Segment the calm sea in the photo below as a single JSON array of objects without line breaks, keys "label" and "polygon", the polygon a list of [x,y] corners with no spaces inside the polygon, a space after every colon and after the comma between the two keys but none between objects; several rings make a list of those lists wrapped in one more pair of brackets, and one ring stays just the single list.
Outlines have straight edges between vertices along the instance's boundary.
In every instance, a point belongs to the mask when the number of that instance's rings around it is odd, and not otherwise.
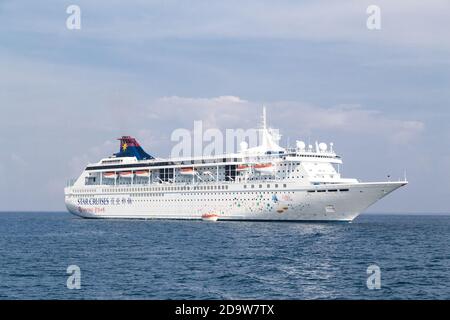
[{"label": "calm sea", "polygon": [[[174,221],[86,220],[62,213],[0,213],[0,299],[248,299],[450,299],[450,216],[382,215],[362,215],[352,223],[290,223]],[[381,290],[367,289],[367,267],[374,264],[380,267],[381,273]],[[81,273],[81,289],[69,290],[65,284],[69,276],[66,272],[69,265],[79,266]]]}]

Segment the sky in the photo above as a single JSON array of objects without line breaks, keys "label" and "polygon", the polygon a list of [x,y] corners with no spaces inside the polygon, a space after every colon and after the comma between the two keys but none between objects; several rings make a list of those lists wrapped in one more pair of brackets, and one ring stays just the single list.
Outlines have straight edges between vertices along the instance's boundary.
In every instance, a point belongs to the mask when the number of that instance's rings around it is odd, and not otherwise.
[{"label": "sky", "polygon": [[[95,162],[118,151],[117,138],[122,135],[134,135],[147,152],[158,157],[167,157],[176,143],[170,139],[172,132],[179,128],[193,129],[194,120],[202,120],[204,128],[253,128],[259,123],[262,104],[266,105],[269,125],[280,130],[282,146],[297,140],[333,142],[335,151],[344,159],[343,174],[366,182],[402,178],[406,172],[409,184],[371,207],[367,212],[432,213],[449,212],[450,182],[450,2],[446,0],[430,0],[260,1],[205,1],[119,1],[115,0],[79,1],[0,1],[0,211],[65,210],[63,189],[67,180],[78,176],[87,163]],[[81,30],[71,30],[66,27],[67,7],[74,4],[81,8]],[[369,30],[366,26],[368,5],[380,7],[381,30]]]}]

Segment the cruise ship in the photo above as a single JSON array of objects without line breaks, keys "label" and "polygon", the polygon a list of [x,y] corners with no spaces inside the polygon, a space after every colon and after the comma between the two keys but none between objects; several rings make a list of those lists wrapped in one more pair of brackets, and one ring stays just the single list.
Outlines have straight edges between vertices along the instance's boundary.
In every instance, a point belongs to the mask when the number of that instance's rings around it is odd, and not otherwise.
[{"label": "cruise ship", "polygon": [[396,189],[407,184],[407,180],[376,182],[361,182],[357,179],[341,177],[342,158],[335,153],[333,144],[319,143],[306,145],[303,141],[296,141],[295,148],[284,148],[279,145],[279,137],[267,126],[264,108],[262,124],[258,130],[260,137],[257,147],[249,147],[244,141],[237,153],[199,157],[161,159],[152,156],[145,152],[135,138],[128,136],[121,136],[119,152],[96,163],[88,164],[80,176],[70,181],[65,188],[65,203],[69,212],[84,218],[157,219],[192,219],[212,221],[237,220],[282,221],[351,221],[370,206]]}]

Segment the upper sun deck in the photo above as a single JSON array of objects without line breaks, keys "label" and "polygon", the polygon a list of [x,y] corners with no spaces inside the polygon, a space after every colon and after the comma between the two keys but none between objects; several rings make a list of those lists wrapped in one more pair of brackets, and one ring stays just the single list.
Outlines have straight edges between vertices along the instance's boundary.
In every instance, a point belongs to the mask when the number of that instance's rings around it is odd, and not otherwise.
[{"label": "upper sun deck", "polygon": [[286,152],[259,154],[238,153],[207,156],[192,157],[160,158],[154,158],[150,160],[139,160],[134,157],[124,157],[120,158],[114,157],[105,158],[96,163],[92,163],[87,166],[85,170],[105,170],[122,168],[157,167],[172,167],[195,166],[224,165],[248,163],[275,162],[294,162],[298,161],[309,162],[325,162],[341,164],[342,162],[341,158],[333,152],[327,152],[303,151],[297,148],[289,148]]},{"label": "upper sun deck", "polygon": [[198,167],[211,165],[222,166],[237,164],[253,164],[269,162],[279,163],[280,162],[326,162],[336,164],[341,164],[342,160],[336,154],[333,149],[333,144],[330,142],[330,148],[324,143],[315,142],[315,148],[311,144],[307,146],[303,141],[296,141],[296,148],[281,148],[278,143],[281,137],[266,126],[266,113],[264,107],[263,111],[262,126],[259,130],[260,134],[260,145],[249,148],[246,142],[241,142],[239,152],[233,153],[204,156],[161,158],[155,158],[144,151],[136,140],[129,136],[124,136],[119,138],[120,142],[119,152],[110,157],[103,159],[96,163],[92,163],[87,166],[85,170],[94,171],[128,169],[144,167],[162,168],[169,167],[181,167],[185,166]]}]

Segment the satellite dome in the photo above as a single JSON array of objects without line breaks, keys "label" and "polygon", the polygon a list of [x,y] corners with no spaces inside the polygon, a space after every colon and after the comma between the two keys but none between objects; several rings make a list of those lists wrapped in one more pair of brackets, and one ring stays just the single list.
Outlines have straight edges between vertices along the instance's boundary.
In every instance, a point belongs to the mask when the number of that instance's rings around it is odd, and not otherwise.
[{"label": "satellite dome", "polygon": [[297,148],[303,150],[304,150],[306,146],[305,142],[301,141],[298,141],[297,139],[296,144]]},{"label": "satellite dome", "polygon": [[240,147],[241,151],[246,151],[248,149],[248,145],[247,142],[243,141],[240,143]]},{"label": "satellite dome", "polygon": [[319,147],[320,151],[324,152],[325,151],[327,150],[327,144],[323,142],[319,144]]}]

